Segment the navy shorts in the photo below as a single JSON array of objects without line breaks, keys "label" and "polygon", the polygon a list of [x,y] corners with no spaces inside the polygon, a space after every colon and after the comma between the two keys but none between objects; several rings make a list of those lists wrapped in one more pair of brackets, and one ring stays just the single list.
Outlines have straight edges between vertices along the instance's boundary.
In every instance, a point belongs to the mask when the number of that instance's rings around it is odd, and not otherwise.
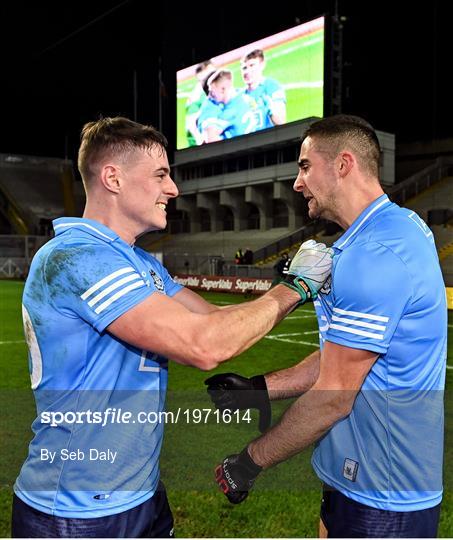
[{"label": "navy shorts", "polygon": [[120,513],[98,518],[66,518],[53,516],[39,511],[24,503],[21,499],[14,495],[12,517],[12,538],[36,538],[40,537],[57,538],[65,537],[74,538],[156,538],[168,538],[173,536],[173,518],[163,484],[160,484],[154,496],[147,501],[129,510]]},{"label": "navy shorts", "polygon": [[321,508],[321,519],[328,532],[328,538],[436,538],[440,512],[440,504],[432,508],[417,511],[405,512],[400,512],[377,509],[360,503],[348,498],[338,491],[328,486],[324,486]]}]

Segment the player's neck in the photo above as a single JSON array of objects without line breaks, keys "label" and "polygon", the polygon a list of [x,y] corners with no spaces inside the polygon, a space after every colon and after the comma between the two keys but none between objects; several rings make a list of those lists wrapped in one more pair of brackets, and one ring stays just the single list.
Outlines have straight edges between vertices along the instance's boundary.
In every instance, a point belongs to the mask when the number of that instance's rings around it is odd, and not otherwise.
[{"label": "player's neck", "polygon": [[345,230],[349,228],[366,208],[370,206],[375,200],[384,194],[384,193],[380,185],[376,182],[371,185],[363,187],[360,189],[356,188],[354,191],[345,193],[341,200],[337,201],[336,208],[336,217],[335,221]]},{"label": "player's neck", "polygon": [[135,230],[131,223],[126,219],[118,219],[118,214],[113,215],[107,210],[97,208],[87,202],[83,215],[83,218],[90,219],[98,222],[107,227],[114,232],[129,245],[133,245],[138,237],[142,234],[140,231]]},{"label": "player's neck", "polygon": [[250,90],[250,91],[255,89],[263,82],[264,78],[265,77],[261,77],[260,79],[248,85],[248,90]]}]

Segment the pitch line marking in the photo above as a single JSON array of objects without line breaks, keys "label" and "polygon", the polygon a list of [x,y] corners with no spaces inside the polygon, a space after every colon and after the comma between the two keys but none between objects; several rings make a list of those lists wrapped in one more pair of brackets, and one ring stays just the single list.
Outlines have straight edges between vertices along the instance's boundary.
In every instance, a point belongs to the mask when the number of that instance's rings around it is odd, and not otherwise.
[{"label": "pitch line marking", "polygon": [[292,320],[305,319],[316,318],[316,315],[302,315],[298,316],[289,316],[284,319],[285,320]]},{"label": "pitch line marking", "polygon": [[313,331],[308,331],[293,333],[284,333],[272,334],[270,335],[276,338],[283,337],[290,337],[304,335],[315,334],[319,334],[319,331],[317,330],[311,330]]},{"label": "pitch line marking", "polygon": [[[303,341],[299,341],[285,338],[282,336],[294,336],[298,335],[318,333],[318,331],[309,331],[309,332],[289,334],[281,334],[265,336],[265,339],[270,339],[289,343],[306,345],[311,346],[318,348],[320,343],[314,343]],[[5,345],[14,344],[25,343],[25,340],[14,340],[12,341],[0,341],[0,345]],[[451,370],[453,367],[447,364],[446,368]],[[449,325],[449,327],[453,327],[453,325]]]},{"label": "pitch line marking", "polygon": [[[315,334],[319,333],[317,331],[311,331],[300,333],[293,333],[281,334],[271,335],[265,336],[265,339],[269,339],[288,343],[305,345],[314,347],[319,348],[319,343],[315,343],[290,339],[287,338],[300,335]],[[453,367],[447,364],[446,368],[451,370]]]},{"label": "pitch line marking", "polygon": [[[305,345],[312,346],[316,348],[319,348],[319,343],[315,343],[297,340],[279,337],[279,335],[269,335],[264,337],[266,338],[264,339],[269,339],[283,342],[296,344],[301,345]],[[302,335],[300,334],[295,334],[298,335]]]}]

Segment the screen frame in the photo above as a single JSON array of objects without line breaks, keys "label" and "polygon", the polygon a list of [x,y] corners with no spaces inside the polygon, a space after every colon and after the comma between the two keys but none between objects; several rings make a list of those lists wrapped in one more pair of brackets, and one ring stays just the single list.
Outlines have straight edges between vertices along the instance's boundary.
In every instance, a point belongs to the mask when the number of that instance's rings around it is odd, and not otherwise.
[{"label": "screen frame", "polygon": [[[326,38],[331,35],[331,30],[330,17],[324,13],[297,25],[287,29],[254,41],[254,42],[241,46],[211,58],[216,65],[224,65],[228,62],[234,62],[231,58],[235,58],[235,62],[244,54],[255,48],[260,48],[261,45],[266,54],[266,48],[279,45],[278,36],[292,31],[295,32],[294,38],[281,39],[281,44],[288,40],[298,38],[296,30],[303,26],[309,25],[313,25],[313,30],[307,29],[306,33],[314,32],[321,28],[323,29],[323,50],[322,67],[323,73],[322,86],[322,98],[321,113],[322,117],[328,114],[330,107],[328,105],[332,90],[331,80],[331,51],[328,45],[331,41]],[[176,153],[203,147],[213,144],[213,142],[190,146],[178,146],[178,142],[180,138],[179,132],[186,117],[185,114],[180,120],[178,112],[178,85],[194,76],[195,69],[198,64],[194,64],[176,72]],[[288,125],[293,123],[302,121],[315,115],[309,112],[307,115],[284,123],[283,125]],[[262,44],[276,38],[275,45],[262,46]],[[238,135],[230,139],[219,141],[224,143],[229,140],[238,139],[245,135]],[[251,135],[267,130],[265,129],[246,134]],[[281,126],[274,126],[266,129],[268,130],[277,128]]]}]

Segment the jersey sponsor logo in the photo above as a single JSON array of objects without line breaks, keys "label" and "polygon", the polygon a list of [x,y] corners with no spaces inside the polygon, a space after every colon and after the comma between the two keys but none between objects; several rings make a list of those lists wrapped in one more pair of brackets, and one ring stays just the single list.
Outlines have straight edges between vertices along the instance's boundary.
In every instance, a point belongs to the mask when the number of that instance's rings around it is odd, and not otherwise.
[{"label": "jersey sponsor logo", "polygon": [[245,102],[247,103],[251,110],[252,109],[256,109],[258,108],[258,104],[256,100],[251,96],[249,96],[249,95],[245,93],[243,94]]},{"label": "jersey sponsor logo", "polygon": [[158,291],[164,291],[164,284],[162,279],[157,275],[158,274],[151,269],[149,271],[152,278],[155,286]]},{"label": "jersey sponsor logo", "polygon": [[357,481],[356,480],[359,464],[358,462],[353,460],[349,458],[345,458],[343,469],[343,476],[347,479],[353,482]]}]

